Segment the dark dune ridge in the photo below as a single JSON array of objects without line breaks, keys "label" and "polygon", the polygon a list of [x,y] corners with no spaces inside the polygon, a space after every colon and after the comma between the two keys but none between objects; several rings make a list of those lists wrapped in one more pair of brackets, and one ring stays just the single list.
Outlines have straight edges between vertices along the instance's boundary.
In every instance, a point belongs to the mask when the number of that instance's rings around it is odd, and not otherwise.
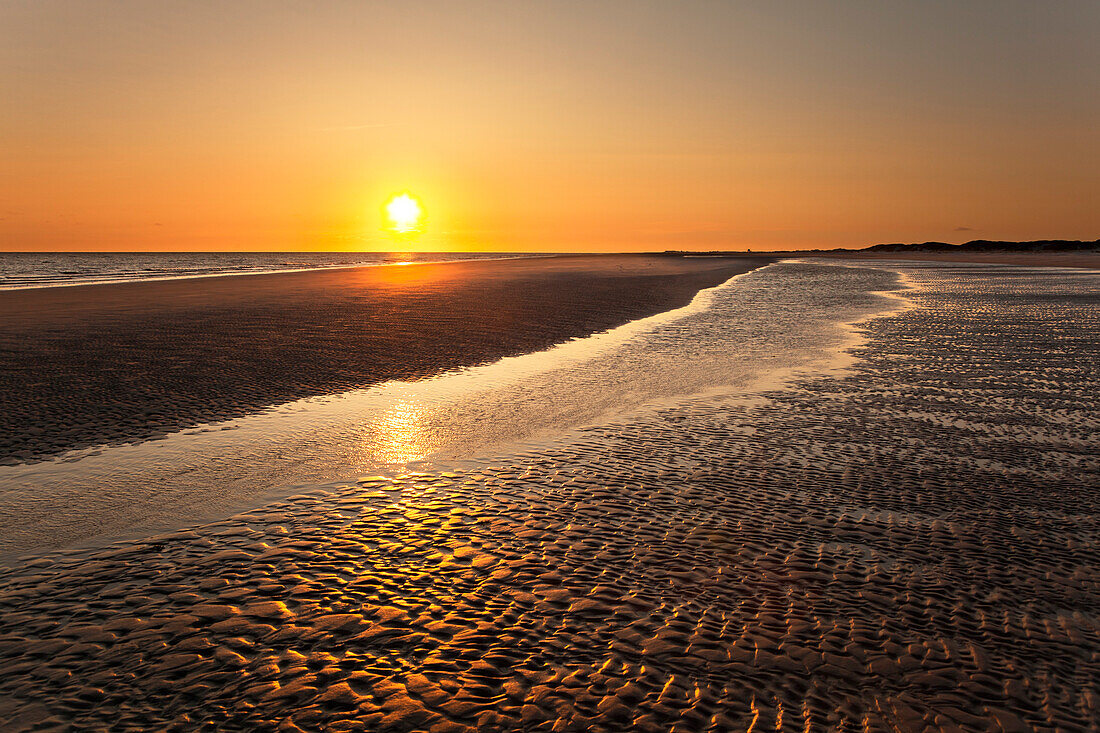
[{"label": "dark dune ridge", "polygon": [[1005,253],[1012,254],[1045,253],[1095,252],[1100,251],[1100,239],[1091,241],[1087,240],[1035,240],[1027,241],[973,240],[959,244],[954,244],[937,241],[929,241],[918,243],[886,243],[873,245],[859,249],[849,249],[839,248],[828,250],[809,250],[813,252],[848,253],[876,253],[880,252],[897,253]]},{"label": "dark dune ridge", "polygon": [[935,241],[909,244],[893,243],[874,245],[858,251],[869,252],[934,252],[993,253],[1072,252],[1092,252],[1100,250],[1100,240],[1089,241],[1073,240],[1037,240],[1018,242],[991,240],[972,240],[961,244],[953,244]]},{"label": "dark dune ridge", "polygon": [[705,259],[636,255],[558,257],[352,269],[0,292],[0,462],[12,463],[48,457],[70,449],[151,438],[204,422],[233,418],[280,402],[363,387],[393,379],[412,379],[536,350],[687,304],[697,292],[772,261],[761,257]]},{"label": "dark dune ridge", "polygon": [[1046,266],[1095,269],[1100,268],[1100,241],[1054,240],[1040,240],[1021,242],[974,240],[958,245],[934,241],[910,244],[880,244],[858,250],[830,250],[809,252],[809,256],[838,256],[862,259],[900,259],[925,261],[995,263],[1029,267]]},{"label": "dark dune ridge", "polygon": [[[846,248],[801,250],[761,253],[768,256],[785,257],[840,257],[856,259],[874,259],[984,263],[991,264],[1006,264],[1030,267],[1043,266],[1100,269],[1100,240],[1039,240],[1019,242],[988,240],[973,240],[959,245],[934,241],[908,244],[894,243],[874,245],[859,249]],[[704,253],[691,253],[695,256],[724,256],[730,253],[716,251]],[[676,251],[663,253],[670,256],[681,256],[686,253]]]},{"label": "dark dune ridge", "polygon": [[[928,241],[920,243],[883,243],[855,249],[844,248],[793,250],[774,252],[768,252],[764,254],[807,254],[834,253],[853,254],[882,253],[963,253],[984,253],[1019,254],[1038,253],[1100,253],[1100,239],[1094,240],[1035,240],[1018,242],[997,240],[973,240],[960,244],[954,244],[936,241]],[[685,254],[684,252],[671,250],[663,254],[674,256]],[[692,253],[712,255],[729,254],[719,251],[703,253]]]}]

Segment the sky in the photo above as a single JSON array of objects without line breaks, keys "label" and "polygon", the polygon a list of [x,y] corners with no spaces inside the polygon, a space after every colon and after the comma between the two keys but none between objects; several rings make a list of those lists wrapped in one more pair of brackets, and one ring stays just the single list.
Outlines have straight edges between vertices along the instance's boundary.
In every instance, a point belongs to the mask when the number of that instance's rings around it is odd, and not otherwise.
[{"label": "sky", "polygon": [[[688,0],[353,2],[211,2],[3,0],[0,17],[0,250],[476,250],[527,251],[760,250],[856,247],[885,242],[1100,238],[1100,2],[1090,1]],[[383,229],[382,210],[388,197],[403,191],[419,199],[427,217],[417,237],[392,238]]]}]

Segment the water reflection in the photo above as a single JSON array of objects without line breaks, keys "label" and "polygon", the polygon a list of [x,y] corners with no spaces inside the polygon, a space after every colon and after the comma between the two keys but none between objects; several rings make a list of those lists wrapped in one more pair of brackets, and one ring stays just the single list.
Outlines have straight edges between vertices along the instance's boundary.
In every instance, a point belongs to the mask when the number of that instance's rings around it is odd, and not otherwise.
[{"label": "water reflection", "polygon": [[424,403],[413,400],[402,400],[378,416],[369,420],[367,424],[364,445],[366,456],[372,456],[378,461],[388,464],[400,464],[423,459],[431,452],[427,433],[422,429],[423,418],[426,407]]},{"label": "water reflection", "polygon": [[[851,338],[839,323],[879,310],[889,301],[869,292],[889,289],[896,275],[879,270],[782,263],[749,273],[698,295],[691,305],[536,353],[519,356],[417,382],[392,382],[331,397],[300,400],[240,419],[200,427],[159,440],[82,452],[35,464],[0,467],[0,554],[45,545],[71,544],[86,538],[137,533],[211,519],[319,484],[348,481],[385,466],[425,460],[438,461],[487,457],[521,443],[554,439],[579,426],[599,423],[641,407],[706,391],[750,388],[784,370],[835,358],[835,348]],[[395,281],[422,276],[424,267],[374,268]]]}]

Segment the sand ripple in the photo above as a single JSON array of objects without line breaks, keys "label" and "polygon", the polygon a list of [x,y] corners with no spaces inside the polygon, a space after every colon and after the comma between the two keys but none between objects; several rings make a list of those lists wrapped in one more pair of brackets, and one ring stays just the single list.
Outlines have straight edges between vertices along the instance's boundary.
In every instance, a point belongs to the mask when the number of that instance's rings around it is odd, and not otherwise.
[{"label": "sand ripple", "polygon": [[352,485],[296,496],[220,522],[109,548],[32,557],[0,577],[0,714],[11,728],[358,730],[1095,730],[1100,722],[1100,548],[1100,447],[1098,443],[1100,315],[1095,286],[1016,270],[928,268],[912,269],[918,308],[866,324],[867,340],[852,371],[760,395],[701,398],[619,424],[593,428],[553,446],[466,470],[366,478]]}]

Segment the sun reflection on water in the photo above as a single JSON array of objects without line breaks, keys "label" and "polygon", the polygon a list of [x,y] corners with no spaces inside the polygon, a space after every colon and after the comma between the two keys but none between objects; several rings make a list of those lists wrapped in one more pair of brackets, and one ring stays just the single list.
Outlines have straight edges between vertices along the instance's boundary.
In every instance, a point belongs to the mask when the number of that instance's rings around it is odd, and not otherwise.
[{"label": "sun reflection on water", "polygon": [[412,400],[401,400],[388,409],[368,424],[365,452],[376,460],[386,463],[402,463],[424,459],[431,451],[428,439],[428,433],[422,427],[426,406],[421,402]]}]

